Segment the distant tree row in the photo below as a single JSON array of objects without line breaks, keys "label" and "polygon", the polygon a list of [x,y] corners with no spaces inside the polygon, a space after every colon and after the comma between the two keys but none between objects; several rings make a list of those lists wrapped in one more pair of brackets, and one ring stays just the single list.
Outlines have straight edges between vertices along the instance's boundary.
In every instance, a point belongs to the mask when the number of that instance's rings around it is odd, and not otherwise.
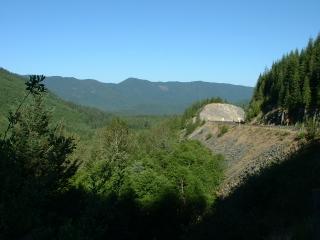
[{"label": "distant tree row", "polygon": [[264,73],[260,75],[248,111],[248,117],[251,118],[257,115],[261,112],[264,114],[276,109],[280,109],[288,113],[288,117],[293,121],[301,121],[308,115],[314,115],[319,111],[320,103],[320,35],[314,40],[310,39],[307,47],[300,51],[296,50],[282,57],[282,59],[272,64],[271,69],[267,69]]}]

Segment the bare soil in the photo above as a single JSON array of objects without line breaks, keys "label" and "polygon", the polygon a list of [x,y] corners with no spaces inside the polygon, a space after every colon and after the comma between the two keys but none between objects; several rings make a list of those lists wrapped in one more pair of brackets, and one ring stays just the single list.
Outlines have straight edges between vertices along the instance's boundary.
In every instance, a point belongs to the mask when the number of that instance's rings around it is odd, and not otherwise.
[{"label": "bare soil", "polygon": [[[300,144],[299,140],[297,138],[297,131],[275,127],[231,124],[212,122],[207,122],[202,126],[195,130],[189,137],[191,139],[195,139],[201,142],[215,153],[224,155],[225,159],[225,177],[218,194],[223,196],[228,194],[234,188],[241,183],[243,179],[249,175],[257,172],[261,169],[275,162],[284,161],[288,155],[295,151],[299,148]],[[227,127],[228,131],[221,135],[222,126]]]}]

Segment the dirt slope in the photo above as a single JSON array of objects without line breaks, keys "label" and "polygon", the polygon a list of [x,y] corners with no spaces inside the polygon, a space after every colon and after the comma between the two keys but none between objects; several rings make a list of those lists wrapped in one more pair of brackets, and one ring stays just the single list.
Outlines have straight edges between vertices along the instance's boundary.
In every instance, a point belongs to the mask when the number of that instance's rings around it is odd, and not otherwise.
[{"label": "dirt slope", "polygon": [[[236,186],[249,174],[253,173],[273,162],[278,161],[283,161],[290,152],[298,150],[299,143],[296,137],[298,132],[291,130],[274,127],[228,124],[208,122],[202,126],[195,130],[189,137],[200,141],[214,152],[219,153],[224,155],[226,160],[225,178],[220,190],[219,194],[226,195]],[[227,126],[228,131],[221,136],[221,130],[222,126]]]}]

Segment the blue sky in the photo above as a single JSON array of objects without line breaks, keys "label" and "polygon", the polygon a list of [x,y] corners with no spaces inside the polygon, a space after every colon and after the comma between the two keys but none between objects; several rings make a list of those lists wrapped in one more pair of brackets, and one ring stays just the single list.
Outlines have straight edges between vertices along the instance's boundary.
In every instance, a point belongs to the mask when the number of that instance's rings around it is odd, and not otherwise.
[{"label": "blue sky", "polygon": [[274,61],[290,50],[304,47],[310,37],[316,37],[320,30],[320,0],[314,0],[237,0],[192,0],[107,0],[103,1],[93,0],[53,0],[49,1],[39,0],[1,0],[0,8],[0,66],[17,73],[24,74],[33,73],[51,75],[73,76],[79,78],[92,78],[107,82],[119,82],[129,77],[136,77],[156,81],[201,81],[222,82],[253,86],[259,74]]}]

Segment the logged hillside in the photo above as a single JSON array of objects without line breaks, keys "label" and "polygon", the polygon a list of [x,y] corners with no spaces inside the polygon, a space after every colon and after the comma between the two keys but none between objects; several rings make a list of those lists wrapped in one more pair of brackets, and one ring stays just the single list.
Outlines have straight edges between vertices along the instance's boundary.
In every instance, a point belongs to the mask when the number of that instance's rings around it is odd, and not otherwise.
[{"label": "logged hillside", "polygon": [[[61,100],[53,94],[49,93],[46,99],[46,103],[49,109],[53,111],[52,116],[55,122],[62,122],[69,132],[77,133],[82,136],[92,135],[95,128],[100,127],[110,120],[111,115],[95,109],[81,106]],[[25,93],[25,81],[26,79],[18,75],[11,73],[4,69],[0,69],[0,105],[1,103],[0,112],[0,129],[4,129],[7,124],[7,120],[8,112],[15,109],[19,102],[23,97]]]},{"label": "logged hillside", "polygon": [[130,78],[118,84],[104,83],[94,80],[79,80],[74,78],[52,77],[48,77],[45,82],[48,88],[63,99],[84,105],[94,107],[111,112],[139,115],[144,114],[152,115],[175,114],[181,113],[190,105],[195,101],[212,97],[219,97],[227,100],[231,102],[239,102],[248,101],[252,95],[253,88],[235,85],[219,83],[197,82],[152,82],[145,80]]},{"label": "logged hillside", "polygon": [[228,195],[232,190],[240,185],[247,176],[257,173],[262,169],[272,164],[285,160],[287,156],[299,149],[302,138],[297,136],[302,133],[290,127],[265,126],[244,124],[237,123],[237,117],[244,118],[244,113],[241,108],[228,104],[219,103],[219,99],[212,99],[212,104],[210,100],[200,103],[196,103],[186,110],[183,120],[183,126],[185,129],[185,134],[191,139],[199,141],[215,153],[222,154],[225,158],[225,177],[220,189],[220,194],[224,196]]},{"label": "logged hillside", "polygon": [[286,161],[282,161],[268,166],[246,179],[241,186],[237,187],[231,194],[224,198],[220,198],[212,208],[212,212],[202,219],[192,231],[188,233],[186,239],[229,239],[249,240],[264,239],[268,240],[281,239],[319,239],[319,229],[315,228],[317,223],[315,218],[317,215],[313,197],[314,194],[320,186],[320,180],[319,176],[320,168],[320,155],[319,142],[309,144],[293,154],[289,155]]},{"label": "logged hillside", "polygon": [[226,160],[226,165],[225,178],[221,188],[221,194],[224,195],[228,194],[230,190],[237,186],[250,174],[256,173],[261,169],[275,162],[283,161],[287,155],[295,151],[299,146],[299,142],[297,139],[297,132],[289,129],[266,127],[257,126],[207,122],[207,123],[195,130],[189,137],[192,139],[198,140],[214,152],[224,155]]},{"label": "logged hillside", "polygon": [[[207,101],[206,104],[196,103],[184,113],[187,118],[184,122],[185,132],[190,139],[199,141],[214,153],[220,153],[225,157],[224,176],[217,192],[218,199],[209,212],[186,233],[185,239],[269,239],[311,239],[315,232],[313,218],[314,212],[312,198],[314,191],[320,187],[319,169],[319,139],[307,141],[305,129],[298,130],[291,126],[276,126],[241,124],[230,122],[213,121],[222,114],[226,114],[230,111],[223,112],[214,108],[209,113],[205,108],[218,103]],[[207,113],[207,122],[194,123],[195,130],[190,133],[187,128],[191,120],[199,118],[203,113]]]},{"label": "logged hillside", "polygon": [[[320,34],[316,40],[310,40],[305,49],[293,51],[286,55],[280,60],[275,62],[270,69],[261,74],[258,80],[253,96],[248,113],[250,118],[257,116],[260,112],[264,114],[276,109],[281,110],[278,112],[285,114],[285,118],[280,114],[276,113],[273,122],[282,123],[286,120],[286,123],[291,123],[302,120],[309,115],[313,116],[318,113],[320,106]],[[278,119],[282,117],[282,121]]]}]

